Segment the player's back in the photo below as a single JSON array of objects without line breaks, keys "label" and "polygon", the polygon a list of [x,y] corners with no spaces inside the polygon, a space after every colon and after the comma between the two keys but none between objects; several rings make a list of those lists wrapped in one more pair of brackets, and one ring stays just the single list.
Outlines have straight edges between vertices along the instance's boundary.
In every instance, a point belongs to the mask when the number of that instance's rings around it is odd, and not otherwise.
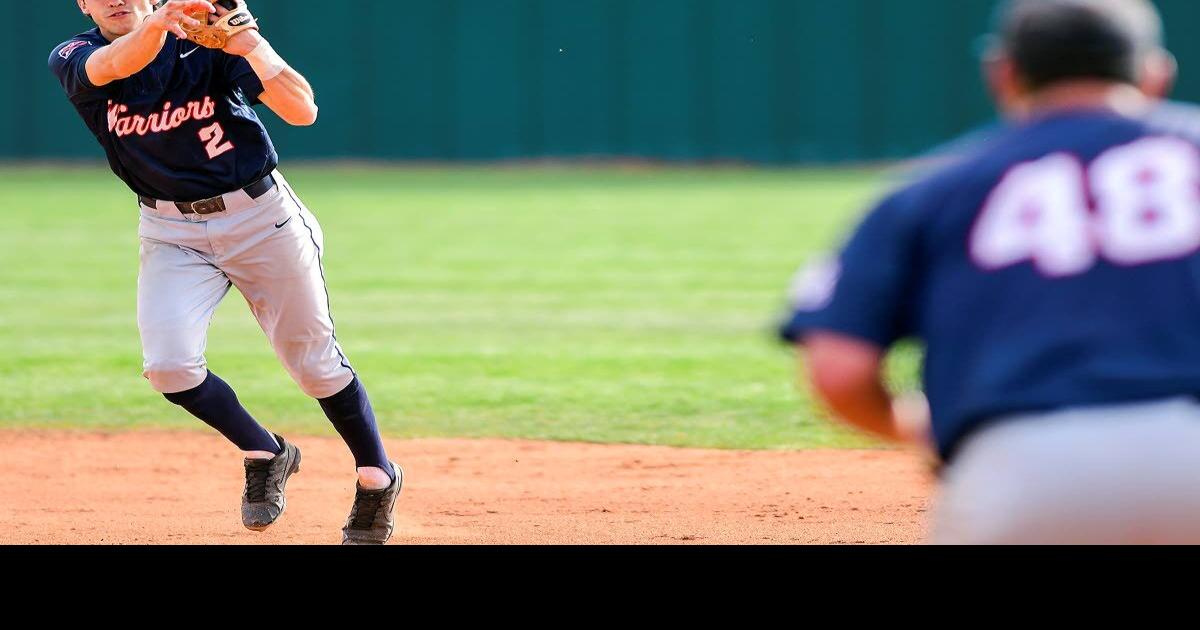
[{"label": "player's back", "polygon": [[[908,297],[900,307],[895,336],[917,335],[927,343],[925,379],[941,450],[948,455],[963,435],[991,418],[1010,413],[1200,394],[1200,288],[1196,274],[1200,244],[1200,149],[1182,130],[1200,126],[1200,117],[1170,116],[1174,129],[1158,124],[1154,115],[1130,119],[1101,109],[1052,113],[1006,131],[982,152],[893,196],[870,217],[861,232],[890,231],[907,251],[881,263],[901,266]],[[869,247],[875,238],[859,234],[860,247]]]},{"label": "player's back", "polygon": [[938,543],[1200,543],[1200,436],[1200,158],[1196,140],[1200,117],[1175,104],[1161,104],[1175,76],[1176,62],[1163,46],[1161,19],[1150,0],[1012,0],[1002,3],[984,55],[985,77],[998,108],[1011,123],[980,137],[971,154],[889,197],[868,215],[835,262],[809,270],[794,287],[794,313],[781,332],[803,346],[815,393],[850,424],[896,441],[925,445],[923,409],[894,402],[884,386],[882,354],[901,338],[921,338],[927,345],[924,380],[935,438],[944,462],[931,538]]}]

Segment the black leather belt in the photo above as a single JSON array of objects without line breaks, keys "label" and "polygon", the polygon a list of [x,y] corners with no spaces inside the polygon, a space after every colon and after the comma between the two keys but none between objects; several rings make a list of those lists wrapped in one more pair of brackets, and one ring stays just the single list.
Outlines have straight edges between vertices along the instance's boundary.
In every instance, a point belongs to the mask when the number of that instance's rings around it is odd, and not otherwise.
[{"label": "black leather belt", "polygon": [[[225,202],[222,195],[211,198],[192,202],[173,202],[182,214],[188,214],[207,215],[226,211]],[[241,189],[252,199],[256,199],[271,191],[276,185],[273,175],[269,174],[266,177]],[[148,207],[156,208],[158,200],[146,196],[138,195],[139,202]]]}]

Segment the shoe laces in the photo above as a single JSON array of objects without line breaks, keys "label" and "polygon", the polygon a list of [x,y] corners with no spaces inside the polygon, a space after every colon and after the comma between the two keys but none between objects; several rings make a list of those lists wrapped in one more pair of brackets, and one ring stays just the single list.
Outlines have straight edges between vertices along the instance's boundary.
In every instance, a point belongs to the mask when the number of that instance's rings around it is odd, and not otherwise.
[{"label": "shoe laces", "polygon": [[246,471],[246,484],[245,491],[248,501],[253,503],[266,501],[271,470],[271,460],[248,460],[245,465]]},{"label": "shoe laces", "polygon": [[355,502],[350,519],[352,529],[368,529],[376,522],[384,501],[387,497],[387,491],[365,492],[360,489],[356,494]]}]

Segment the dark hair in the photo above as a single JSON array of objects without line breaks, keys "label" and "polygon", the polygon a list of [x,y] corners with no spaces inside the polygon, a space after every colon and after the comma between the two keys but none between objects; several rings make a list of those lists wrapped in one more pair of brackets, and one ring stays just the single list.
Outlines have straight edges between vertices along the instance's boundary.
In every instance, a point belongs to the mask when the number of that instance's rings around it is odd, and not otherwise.
[{"label": "dark hair", "polygon": [[1038,89],[1068,79],[1092,78],[1136,84],[1145,53],[1163,48],[1162,22],[1157,10],[1149,0],[1009,0],[1001,9],[994,39],[1014,63],[1019,74],[1031,88]]}]

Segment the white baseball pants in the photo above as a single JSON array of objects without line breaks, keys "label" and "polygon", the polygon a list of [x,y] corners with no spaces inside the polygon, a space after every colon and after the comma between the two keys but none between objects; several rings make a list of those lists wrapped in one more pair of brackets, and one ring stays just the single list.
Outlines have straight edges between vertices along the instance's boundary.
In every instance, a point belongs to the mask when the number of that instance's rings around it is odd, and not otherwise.
[{"label": "white baseball pants", "polygon": [[236,286],[243,295],[283,365],[303,391],[314,398],[328,398],[347,387],[355,376],[335,337],[322,265],[323,235],[315,216],[305,207],[283,177],[275,171],[276,188],[254,200],[241,190],[224,195],[226,211],[203,216],[182,214],[173,203],[159,201],[154,209],[142,204],[139,231],[141,245],[138,285],[138,324],[144,353],[144,375],[160,393],[179,393],[199,386],[207,376],[205,353],[208,328],[216,308],[231,286]]},{"label": "white baseball pants", "polygon": [[969,437],[946,472],[935,512],[931,540],[935,544],[1200,544],[1200,402],[1190,397],[1149,402],[1085,408],[1007,418]]}]

